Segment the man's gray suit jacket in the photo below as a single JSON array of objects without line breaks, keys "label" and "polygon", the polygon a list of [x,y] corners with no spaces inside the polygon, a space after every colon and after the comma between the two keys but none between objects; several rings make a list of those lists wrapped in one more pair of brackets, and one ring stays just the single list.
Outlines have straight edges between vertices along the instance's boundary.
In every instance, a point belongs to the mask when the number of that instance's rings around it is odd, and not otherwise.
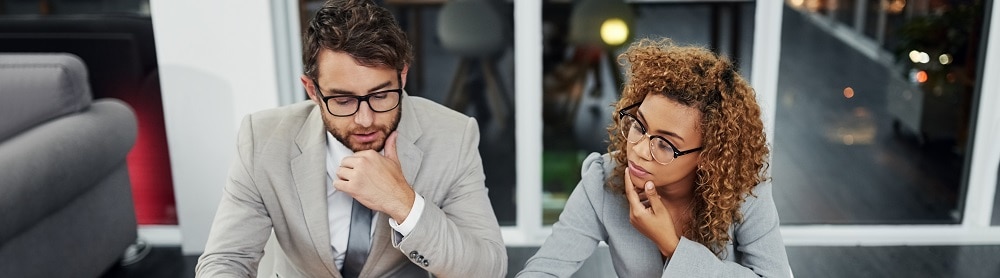
[{"label": "man's gray suit jacket", "polygon": [[[255,113],[244,118],[238,135],[237,152],[204,252],[195,270],[200,278],[222,276],[253,277],[272,229],[285,257],[276,258],[275,273],[281,277],[341,277],[335,265],[328,224],[326,152],[326,131],[320,116],[323,111],[313,101],[304,101],[296,104]],[[422,216],[410,234],[403,238],[388,225],[388,215],[376,213],[371,252],[361,273],[361,277],[428,277],[428,272],[440,277],[501,277],[506,273],[507,257],[497,220],[488,199],[481,159],[478,151],[479,135],[477,123],[474,119],[422,98],[405,95],[401,104],[402,114],[398,129],[397,151],[406,180],[426,201]]]}]

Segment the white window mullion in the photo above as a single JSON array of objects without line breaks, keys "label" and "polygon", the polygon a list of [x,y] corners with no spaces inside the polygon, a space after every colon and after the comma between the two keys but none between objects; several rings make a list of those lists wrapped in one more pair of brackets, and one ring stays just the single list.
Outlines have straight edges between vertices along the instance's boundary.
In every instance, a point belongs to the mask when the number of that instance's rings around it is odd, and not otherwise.
[{"label": "white window mullion", "polygon": [[[996,108],[1000,103],[1000,79],[990,77],[1000,76],[1000,28],[985,26],[988,30],[986,50],[983,65],[983,70],[977,111],[976,120],[973,148],[967,188],[965,196],[965,204],[962,225],[968,227],[986,227],[990,226],[997,183],[997,170],[1000,165],[1000,111]],[[993,7],[990,17],[991,24],[1000,18],[1000,9]]]},{"label": "white window mullion", "polygon": [[541,174],[543,129],[542,124],[542,7],[541,1],[532,1],[514,1],[515,71],[515,111],[517,172],[516,205],[517,209],[515,230],[506,229],[504,234],[506,241],[535,242],[537,237],[545,237],[540,232],[542,221],[542,197]]},{"label": "white window mullion", "polygon": [[301,37],[298,1],[272,0],[271,5],[272,26],[274,39],[275,63],[277,68],[278,96],[279,105],[287,105],[306,99],[299,81],[299,77],[302,73],[301,48]]},{"label": "white window mullion", "polygon": [[993,245],[1000,244],[1000,227],[984,227],[970,228],[957,225],[808,225],[804,226],[781,226],[781,232],[786,246],[890,246],[913,245]]},{"label": "white window mullion", "polygon": [[783,1],[757,1],[756,4],[753,49],[750,81],[757,94],[758,102],[761,107],[764,124],[769,145],[773,148],[776,105],[776,99],[778,84],[782,23]]}]

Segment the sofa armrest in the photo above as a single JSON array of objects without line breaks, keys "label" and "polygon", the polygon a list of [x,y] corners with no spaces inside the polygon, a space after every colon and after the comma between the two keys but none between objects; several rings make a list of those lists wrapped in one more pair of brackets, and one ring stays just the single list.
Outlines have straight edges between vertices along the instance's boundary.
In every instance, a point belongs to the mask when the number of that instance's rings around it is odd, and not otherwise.
[{"label": "sofa armrest", "polygon": [[137,132],[137,125],[134,114],[126,104],[118,100],[102,99],[81,112],[61,117],[18,134],[5,141],[0,141],[0,211],[13,213],[0,213],[0,242],[4,242],[22,232],[44,217],[53,213],[81,194],[87,191],[104,177],[125,163],[126,155],[135,143]]}]

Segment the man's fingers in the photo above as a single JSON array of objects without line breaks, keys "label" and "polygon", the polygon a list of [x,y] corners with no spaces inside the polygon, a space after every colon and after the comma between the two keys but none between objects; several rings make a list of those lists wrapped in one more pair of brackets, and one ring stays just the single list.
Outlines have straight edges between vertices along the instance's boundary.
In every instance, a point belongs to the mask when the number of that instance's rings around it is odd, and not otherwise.
[{"label": "man's fingers", "polygon": [[335,180],[333,183],[333,187],[338,190],[347,192],[347,190],[346,190],[349,183],[348,181],[344,180]]},{"label": "man's fingers", "polygon": [[353,156],[348,156],[342,159],[340,165],[341,168],[353,169],[357,167],[361,162],[362,158],[357,156],[358,155],[351,155]]},{"label": "man's fingers", "polygon": [[337,180],[349,181],[353,178],[353,174],[354,170],[349,168],[341,167],[340,169],[339,167],[335,173]]}]

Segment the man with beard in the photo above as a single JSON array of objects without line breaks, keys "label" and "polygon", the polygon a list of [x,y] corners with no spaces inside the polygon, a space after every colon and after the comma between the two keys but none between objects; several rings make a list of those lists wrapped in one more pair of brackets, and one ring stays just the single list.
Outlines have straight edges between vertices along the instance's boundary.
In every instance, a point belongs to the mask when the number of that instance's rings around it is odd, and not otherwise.
[{"label": "man with beard", "polygon": [[404,90],[412,48],[390,13],[368,0],[330,0],[317,12],[306,32],[304,42],[304,73],[300,79],[311,100],[248,115],[243,121],[238,137],[236,160],[231,169],[205,251],[196,268],[198,277],[224,276],[255,277],[264,246],[273,231],[283,253],[276,257],[274,269],[278,277],[428,277],[428,273],[443,277],[502,277],[506,271],[507,257],[498,224],[487,196],[481,159],[478,150],[479,135],[476,120],[425,99],[407,95]]}]

